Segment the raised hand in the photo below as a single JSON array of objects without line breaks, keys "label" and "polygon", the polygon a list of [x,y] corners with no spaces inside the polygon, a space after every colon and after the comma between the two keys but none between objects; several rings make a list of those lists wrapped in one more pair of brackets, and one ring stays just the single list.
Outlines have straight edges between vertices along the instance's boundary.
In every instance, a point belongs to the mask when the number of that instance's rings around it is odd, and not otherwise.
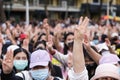
[{"label": "raised hand", "polygon": [[75,39],[78,39],[83,40],[84,39],[84,35],[87,29],[87,26],[89,22],[89,20],[86,16],[84,20],[83,21],[83,17],[81,17],[79,23],[78,27],[75,29],[74,35]]},{"label": "raised hand", "polygon": [[28,40],[27,38],[23,40],[23,44],[22,48],[26,49],[28,52],[29,44],[29,38]]},{"label": "raised hand", "polygon": [[3,59],[2,63],[2,67],[4,74],[9,74],[13,69],[13,54],[12,50],[8,51],[7,52],[4,59]]},{"label": "raised hand", "polygon": [[53,45],[53,43],[52,36],[50,34],[48,37],[47,47],[48,49],[52,49]]},{"label": "raised hand", "polygon": [[105,42],[108,47],[111,46],[111,43],[109,39],[107,38],[106,37]]},{"label": "raised hand", "polygon": [[[85,70],[85,62],[83,52],[83,42],[85,34],[85,33],[87,30],[87,26],[89,22],[89,20],[86,16],[84,20],[83,21],[83,17],[81,17],[80,20],[78,27],[75,29],[74,36],[74,40],[73,53],[73,68],[75,73],[78,73],[83,72],[84,68]],[[86,80],[88,80],[87,78]]]},{"label": "raised hand", "polygon": [[12,35],[9,29],[7,29],[6,32],[6,34],[10,40],[12,37]]}]

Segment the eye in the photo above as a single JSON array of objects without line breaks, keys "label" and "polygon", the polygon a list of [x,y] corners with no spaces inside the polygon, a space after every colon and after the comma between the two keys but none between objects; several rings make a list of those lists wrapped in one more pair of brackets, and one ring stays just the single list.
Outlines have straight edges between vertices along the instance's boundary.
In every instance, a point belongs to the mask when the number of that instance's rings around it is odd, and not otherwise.
[{"label": "eye", "polygon": [[27,58],[26,57],[22,57],[22,60],[27,60]]},{"label": "eye", "polygon": [[17,57],[14,59],[19,60],[20,60],[20,57]]}]

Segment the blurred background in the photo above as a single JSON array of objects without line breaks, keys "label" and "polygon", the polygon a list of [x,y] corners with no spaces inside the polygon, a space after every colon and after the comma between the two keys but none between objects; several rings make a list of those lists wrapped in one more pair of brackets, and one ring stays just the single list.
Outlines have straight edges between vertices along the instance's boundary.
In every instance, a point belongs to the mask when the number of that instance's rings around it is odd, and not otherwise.
[{"label": "blurred background", "polygon": [[45,18],[46,17],[50,19],[66,19],[68,17],[73,17],[77,18],[82,15],[83,16],[87,16],[91,18],[95,22],[102,18],[103,19],[108,19],[106,18],[114,19],[119,21],[120,12],[119,14],[120,8],[120,0],[0,0],[0,20],[1,18],[0,22],[5,22],[3,21],[8,20],[12,18],[13,18],[17,21],[27,20],[25,19],[28,18],[30,20],[41,20]]}]

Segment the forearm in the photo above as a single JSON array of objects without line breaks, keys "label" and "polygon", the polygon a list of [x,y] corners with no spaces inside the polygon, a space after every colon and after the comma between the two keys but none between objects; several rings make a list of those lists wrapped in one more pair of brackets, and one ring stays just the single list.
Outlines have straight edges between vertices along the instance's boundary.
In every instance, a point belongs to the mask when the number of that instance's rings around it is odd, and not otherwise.
[{"label": "forearm", "polygon": [[99,61],[102,56],[90,47],[86,49],[88,50],[87,51],[88,53],[94,61],[98,64],[99,64]]},{"label": "forearm", "polygon": [[49,38],[48,38],[50,34],[50,30],[48,28],[46,31],[46,40],[48,41]]},{"label": "forearm", "polygon": [[15,40],[12,38],[10,39],[13,45],[16,45],[17,44]]},{"label": "forearm", "polygon": [[61,52],[62,48],[60,44],[60,41],[58,35],[60,34],[57,34],[55,35],[54,44],[57,50]]},{"label": "forearm", "polygon": [[58,60],[58,61],[64,65],[68,66],[67,65],[68,55],[64,55],[61,53],[57,51],[56,52],[53,56],[54,58]]},{"label": "forearm", "polygon": [[54,56],[53,57],[63,64],[63,65],[67,65],[67,63],[68,55],[64,55],[58,51],[54,49],[49,49],[50,54]]},{"label": "forearm", "polygon": [[75,73],[79,73],[83,71],[85,68],[85,64],[83,52],[82,41],[80,40],[74,40],[73,54],[73,68]]}]

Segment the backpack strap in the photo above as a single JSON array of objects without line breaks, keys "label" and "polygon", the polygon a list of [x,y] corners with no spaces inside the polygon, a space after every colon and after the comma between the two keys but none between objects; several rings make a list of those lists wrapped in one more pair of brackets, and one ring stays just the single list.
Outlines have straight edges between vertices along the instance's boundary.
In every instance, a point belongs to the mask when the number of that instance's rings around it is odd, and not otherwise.
[{"label": "backpack strap", "polygon": [[60,80],[56,77],[55,76],[53,80]]},{"label": "backpack strap", "polygon": [[25,76],[23,72],[21,72],[23,77],[23,80],[25,80]]}]

